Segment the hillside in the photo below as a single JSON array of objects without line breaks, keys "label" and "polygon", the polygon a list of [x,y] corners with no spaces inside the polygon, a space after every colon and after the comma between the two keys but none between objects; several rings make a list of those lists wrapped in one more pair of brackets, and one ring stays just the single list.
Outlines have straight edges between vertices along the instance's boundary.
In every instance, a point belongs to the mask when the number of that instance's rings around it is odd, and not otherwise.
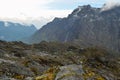
[{"label": "hillside", "polygon": [[114,56],[103,49],[93,47],[89,48],[83,48],[77,45],[72,44],[68,43],[64,43],[50,42],[49,43],[44,41],[38,44],[28,45],[21,42],[8,42],[0,41],[0,80],[119,80],[120,78],[120,57],[118,56]]}]

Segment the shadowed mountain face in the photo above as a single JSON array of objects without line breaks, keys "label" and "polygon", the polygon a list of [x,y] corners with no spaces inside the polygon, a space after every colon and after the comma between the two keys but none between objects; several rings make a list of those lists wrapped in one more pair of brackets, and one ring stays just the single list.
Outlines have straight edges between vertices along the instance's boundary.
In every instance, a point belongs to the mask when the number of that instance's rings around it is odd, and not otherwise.
[{"label": "shadowed mountain face", "polygon": [[0,21],[0,40],[13,41],[18,41],[22,40],[22,39],[30,36],[37,30],[34,25],[25,25],[17,23],[8,22]]},{"label": "shadowed mountain face", "polygon": [[79,44],[83,47],[95,46],[104,47],[111,51],[120,52],[120,6],[117,6],[111,9],[107,10],[102,10],[102,8],[94,8],[89,5],[85,5],[87,6],[80,6],[76,9],[66,18],[61,18],[63,19],[57,18],[56,18],[51,22],[49,23],[44,26],[34,34],[31,38],[31,42],[34,43],[38,43],[42,41],[43,40],[48,41],[52,41],[69,42],[73,42],[77,44]]}]

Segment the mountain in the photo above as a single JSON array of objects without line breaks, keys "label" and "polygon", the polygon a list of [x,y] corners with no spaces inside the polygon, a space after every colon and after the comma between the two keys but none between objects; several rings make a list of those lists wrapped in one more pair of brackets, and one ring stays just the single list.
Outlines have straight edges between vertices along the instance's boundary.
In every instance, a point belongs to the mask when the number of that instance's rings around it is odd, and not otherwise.
[{"label": "mountain", "polygon": [[34,25],[26,25],[18,23],[16,23],[5,21],[0,21],[0,40],[13,41],[15,41],[22,40],[22,39],[30,36],[37,30]]},{"label": "mountain", "polygon": [[77,44],[80,44],[82,47],[97,46],[105,48],[111,51],[118,52],[120,52],[120,6],[115,6],[110,9],[104,9],[106,5],[105,5],[101,8],[96,8],[89,6],[91,5],[86,5],[84,6],[80,6],[73,11],[68,17],[64,18],[56,18],[51,22],[45,25],[32,36],[30,42],[34,43],[38,43],[44,40],[45,41],[51,41],[68,42],[73,42]]}]

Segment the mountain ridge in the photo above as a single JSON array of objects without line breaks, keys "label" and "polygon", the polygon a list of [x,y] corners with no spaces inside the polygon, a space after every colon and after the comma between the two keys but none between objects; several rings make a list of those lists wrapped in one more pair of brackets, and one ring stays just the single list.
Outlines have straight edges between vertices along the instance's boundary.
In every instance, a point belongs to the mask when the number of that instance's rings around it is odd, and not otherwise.
[{"label": "mountain ridge", "polygon": [[102,11],[100,10],[103,8],[96,8],[90,6],[90,5],[86,5],[84,6],[80,6],[74,10],[71,14],[68,15],[68,17],[60,19],[59,18],[55,18],[52,22],[49,23],[44,26],[34,34],[31,38],[31,43],[38,43],[44,40],[45,41],[50,41],[67,42],[73,42],[77,44],[79,44],[84,47],[94,46],[98,46],[103,47],[111,51],[120,52],[120,38],[119,40],[120,34],[120,14],[120,6],[117,6],[108,10]]},{"label": "mountain ridge", "polygon": [[32,25],[27,25],[18,23],[14,23],[9,21],[0,21],[0,38],[1,40],[10,41],[18,41],[22,40],[22,39],[30,36],[37,30],[34,25],[30,24]]}]

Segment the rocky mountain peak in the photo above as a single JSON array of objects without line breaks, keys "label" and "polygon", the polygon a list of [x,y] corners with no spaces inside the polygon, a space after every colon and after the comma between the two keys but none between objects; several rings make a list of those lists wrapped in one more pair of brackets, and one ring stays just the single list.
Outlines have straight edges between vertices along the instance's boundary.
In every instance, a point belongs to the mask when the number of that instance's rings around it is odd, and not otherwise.
[{"label": "rocky mountain peak", "polygon": [[100,8],[95,8],[90,5],[86,5],[82,6],[77,6],[79,7],[74,10],[73,11],[69,16],[72,17],[76,17],[76,18],[88,15],[92,15],[90,14],[94,15],[93,14],[95,15],[100,12]]},{"label": "rocky mountain peak", "polygon": [[81,7],[84,9],[91,9],[92,8],[91,5],[87,4],[89,5],[85,5]]},{"label": "rocky mountain peak", "polygon": [[111,51],[120,52],[120,17],[120,8],[119,6],[112,8],[108,10],[100,11],[104,8],[96,8],[89,6],[91,5],[86,5],[84,6],[80,6],[73,11],[67,18],[64,18],[59,21],[58,19],[53,20],[55,21],[49,22],[52,24],[48,24],[44,26],[43,27],[43,28],[37,32],[37,33],[32,36],[32,41],[35,42],[41,42],[42,40],[49,41],[69,42],[73,42],[77,44],[79,44],[84,47],[95,46],[105,47],[106,48]]}]

